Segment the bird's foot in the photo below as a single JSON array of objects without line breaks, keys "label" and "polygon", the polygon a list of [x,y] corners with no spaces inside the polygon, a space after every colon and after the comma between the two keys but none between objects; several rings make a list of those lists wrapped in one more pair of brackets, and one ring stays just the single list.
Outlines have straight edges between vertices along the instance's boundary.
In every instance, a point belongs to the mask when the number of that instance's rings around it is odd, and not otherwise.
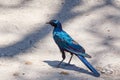
[{"label": "bird's foot", "polygon": [[60,65],[57,65],[56,68],[60,68]]},{"label": "bird's foot", "polygon": [[60,68],[60,66],[62,62],[60,62],[56,67],[56,68]]}]

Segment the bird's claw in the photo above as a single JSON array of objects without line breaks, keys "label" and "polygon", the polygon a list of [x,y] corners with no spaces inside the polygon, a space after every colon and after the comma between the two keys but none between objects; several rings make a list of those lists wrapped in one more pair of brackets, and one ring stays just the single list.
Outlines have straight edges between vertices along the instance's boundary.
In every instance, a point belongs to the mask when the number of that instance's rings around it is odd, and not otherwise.
[{"label": "bird's claw", "polygon": [[57,64],[56,68],[60,68],[59,64],[58,66]]}]

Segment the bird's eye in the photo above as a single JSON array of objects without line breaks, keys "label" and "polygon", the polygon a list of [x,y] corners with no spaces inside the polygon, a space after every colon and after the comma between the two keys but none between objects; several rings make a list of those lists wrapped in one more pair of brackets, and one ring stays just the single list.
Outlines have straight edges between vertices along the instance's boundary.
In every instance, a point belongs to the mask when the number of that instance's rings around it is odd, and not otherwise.
[{"label": "bird's eye", "polygon": [[55,20],[57,21],[53,22],[57,24],[58,22],[58,20]]}]

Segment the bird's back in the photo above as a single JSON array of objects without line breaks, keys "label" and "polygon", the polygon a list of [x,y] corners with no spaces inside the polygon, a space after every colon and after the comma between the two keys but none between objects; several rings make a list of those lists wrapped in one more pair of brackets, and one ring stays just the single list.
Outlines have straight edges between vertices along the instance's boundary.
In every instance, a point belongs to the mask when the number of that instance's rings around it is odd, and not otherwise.
[{"label": "bird's back", "polygon": [[[54,31],[53,34],[54,39],[57,44],[59,47],[60,48],[61,48],[67,51],[76,53],[79,52],[85,53],[85,51],[83,47],[82,47],[75,41],[64,31]],[[69,49],[72,51],[67,50]]]},{"label": "bird's back", "polygon": [[[55,31],[53,32],[53,37],[58,46],[62,48],[65,47],[65,44],[71,43],[71,42],[73,39],[65,31]],[[64,45],[64,46],[63,46]]]}]

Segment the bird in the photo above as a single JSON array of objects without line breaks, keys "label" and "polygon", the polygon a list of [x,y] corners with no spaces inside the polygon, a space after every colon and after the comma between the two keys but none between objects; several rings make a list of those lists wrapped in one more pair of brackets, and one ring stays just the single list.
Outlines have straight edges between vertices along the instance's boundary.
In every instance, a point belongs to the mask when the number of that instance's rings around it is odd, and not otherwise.
[{"label": "bird", "polygon": [[69,52],[71,55],[71,56],[70,58],[68,63],[69,65],[72,59],[73,55],[75,55],[85,64],[88,69],[89,67],[89,70],[93,72],[95,75],[95,76],[99,77],[100,75],[100,73],[88,62],[86,58],[91,58],[91,56],[85,52],[85,49],[71,37],[68,33],[63,30],[62,25],[59,20],[51,20],[45,24],[49,24],[54,27],[53,32],[53,38],[55,42],[59,48],[61,53],[62,53],[62,59],[58,65],[57,67],[59,67],[63,61],[64,61],[66,57],[65,52]]}]

